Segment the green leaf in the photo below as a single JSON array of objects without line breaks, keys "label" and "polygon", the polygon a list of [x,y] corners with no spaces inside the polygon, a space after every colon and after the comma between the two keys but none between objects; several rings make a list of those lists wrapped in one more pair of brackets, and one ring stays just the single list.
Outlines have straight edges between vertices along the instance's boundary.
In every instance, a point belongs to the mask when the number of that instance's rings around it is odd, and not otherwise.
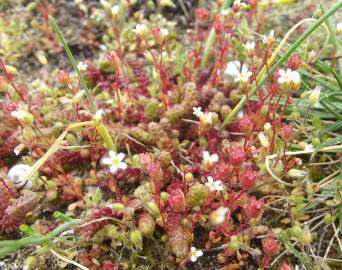
[{"label": "green leaf", "polygon": [[310,158],[311,161],[313,158],[322,148],[332,146],[339,144],[341,144],[342,142],[342,135],[340,136],[338,136],[334,138],[328,140],[322,143],[316,147],[314,152],[312,154]]},{"label": "green leaf", "polygon": [[50,15],[49,18],[50,23],[53,29],[57,35],[66,53],[68,58],[79,78],[81,84],[89,101],[91,111],[94,115],[96,112],[96,107],[94,103],[89,89],[86,83],[84,78],[79,70],[75,60],[67,44],[65,39],[56,22],[54,18]]},{"label": "green leaf", "polygon": [[329,132],[337,131],[338,130],[342,129],[342,120],[340,120],[335,123],[334,124],[323,127],[320,132],[320,135],[323,135]]},{"label": "green leaf", "polygon": [[92,203],[94,206],[98,206],[102,199],[102,193],[100,189],[98,187],[92,197]]}]

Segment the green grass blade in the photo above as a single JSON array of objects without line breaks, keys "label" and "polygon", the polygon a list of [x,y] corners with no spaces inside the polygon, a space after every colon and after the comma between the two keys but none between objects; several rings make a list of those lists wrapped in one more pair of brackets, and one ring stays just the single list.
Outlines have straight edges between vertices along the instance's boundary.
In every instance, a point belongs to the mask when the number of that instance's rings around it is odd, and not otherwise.
[{"label": "green grass blade", "polygon": [[[301,35],[285,53],[272,67],[270,70],[270,74],[273,74],[279,66],[281,66],[291,55],[309,36],[311,34],[323,23],[339,9],[342,7],[342,1],[340,1],[337,3],[322,16],[308,29]],[[225,119],[220,128],[221,130],[225,128],[229,123],[231,123],[235,116],[243,107],[246,104],[247,98],[245,95],[240,101],[228,115]],[[258,82],[259,87],[266,82],[267,76],[265,73]],[[253,95],[257,89],[255,82],[254,82],[250,91],[248,95]]]},{"label": "green grass blade", "polygon": [[91,112],[94,114],[96,113],[96,108],[91,95],[89,88],[88,88],[83,76],[82,75],[77,66],[77,64],[62,34],[54,18],[50,15],[49,18],[50,23],[53,29],[57,35],[67,55],[67,56],[79,78],[81,84],[85,91],[85,93],[89,101],[90,105]]},{"label": "green grass blade", "polygon": [[[216,34],[214,28],[213,26],[209,34],[204,47],[204,51],[203,56],[201,60],[201,65],[203,68],[206,64],[209,58],[211,51],[212,53],[212,48],[215,42],[216,38]],[[221,10],[224,10],[228,8],[233,2],[233,0],[225,0],[222,6]]]},{"label": "green grass blade", "polygon": [[[333,18],[334,17],[332,17],[328,19],[326,24],[331,34],[331,38],[330,36],[331,41],[335,48],[336,52],[337,56],[338,55],[342,54],[342,47],[340,43],[338,41],[336,34],[336,28],[335,26],[336,24]],[[340,75],[342,78],[342,58],[339,58],[338,61]],[[323,1],[320,1],[320,7],[323,13],[327,12],[326,11],[326,7]]]}]

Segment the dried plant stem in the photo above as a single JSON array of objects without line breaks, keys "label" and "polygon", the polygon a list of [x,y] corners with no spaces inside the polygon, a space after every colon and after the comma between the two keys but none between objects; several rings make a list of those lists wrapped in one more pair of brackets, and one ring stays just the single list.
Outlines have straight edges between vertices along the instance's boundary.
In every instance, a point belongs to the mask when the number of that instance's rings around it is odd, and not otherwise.
[{"label": "dried plant stem", "polygon": [[[273,154],[265,157],[265,166],[268,172],[272,177],[275,180],[279,183],[282,184],[287,185],[285,186],[295,187],[306,181],[306,179],[305,179],[299,183],[294,184],[290,183],[288,183],[282,180],[277,176],[275,175],[270,167],[270,160],[271,160],[278,157],[278,155],[277,154]],[[284,156],[289,156],[307,154],[311,154],[317,151],[317,150],[313,149],[309,150],[301,151],[296,151],[286,152],[285,151]],[[334,150],[342,149],[342,145],[336,145],[338,146],[333,146],[325,147],[321,149],[318,150],[319,152],[328,152]]]},{"label": "dried plant stem", "polygon": [[31,168],[24,178],[23,181],[25,181],[31,178],[39,169],[48,159],[51,155],[57,151],[60,145],[65,137],[68,133],[69,132],[78,128],[88,126],[92,126],[94,122],[90,121],[85,121],[87,122],[82,122],[74,124],[68,127],[55,141],[48,150]]},{"label": "dried plant stem", "polygon": [[72,260],[66,258],[62,256],[55,251],[51,248],[48,250],[55,256],[59,259],[63,261],[73,265],[83,270],[90,270],[90,269]]},{"label": "dried plant stem", "polygon": [[109,217],[105,217],[97,219],[96,219],[89,222],[83,224],[78,227],[84,227],[94,223],[108,220],[114,221],[120,224],[125,224],[120,220],[115,218]]},{"label": "dried plant stem", "polygon": [[339,227],[335,232],[335,233],[331,239],[325,253],[320,265],[321,267],[324,263],[324,262],[326,259],[330,251],[332,245],[334,241],[335,237],[337,237],[338,234],[340,230],[339,231]]}]

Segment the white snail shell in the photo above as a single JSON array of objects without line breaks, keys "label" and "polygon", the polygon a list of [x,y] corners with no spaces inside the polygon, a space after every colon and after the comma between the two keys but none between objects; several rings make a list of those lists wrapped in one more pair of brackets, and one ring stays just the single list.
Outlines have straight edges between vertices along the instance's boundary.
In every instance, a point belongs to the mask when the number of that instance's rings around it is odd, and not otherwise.
[{"label": "white snail shell", "polygon": [[31,168],[29,165],[25,164],[19,164],[14,166],[9,170],[7,177],[8,176],[9,181],[13,182],[14,186],[19,189],[32,189],[33,187],[33,185],[31,179],[25,180],[23,179]]}]

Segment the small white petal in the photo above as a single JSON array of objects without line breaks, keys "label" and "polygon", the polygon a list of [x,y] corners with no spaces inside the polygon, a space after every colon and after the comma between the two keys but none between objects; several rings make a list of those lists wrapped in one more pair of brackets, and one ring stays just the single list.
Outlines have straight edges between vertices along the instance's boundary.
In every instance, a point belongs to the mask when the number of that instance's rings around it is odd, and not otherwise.
[{"label": "small white petal", "polygon": [[118,164],[118,168],[125,170],[127,168],[127,164],[123,162],[121,162]]},{"label": "small white petal", "polygon": [[210,159],[210,155],[208,151],[204,151],[203,154],[203,158],[206,162],[207,161]]},{"label": "small white petal", "polygon": [[112,165],[110,168],[110,172],[113,173],[115,173],[117,171],[118,167],[116,165]]},{"label": "small white petal", "polygon": [[116,158],[120,161],[122,161],[124,159],[125,155],[124,153],[119,153]]},{"label": "small white petal", "polygon": [[111,165],[112,163],[112,159],[108,157],[109,158],[104,158],[102,162],[103,162],[103,164],[107,165]]},{"label": "small white petal", "polygon": [[203,255],[203,251],[202,250],[198,250],[197,252],[196,250],[196,256],[199,257]]},{"label": "small white petal", "polygon": [[211,154],[211,161],[213,162],[217,162],[218,160],[218,155],[217,154],[213,154],[212,156]]},{"label": "small white petal", "polygon": [[110,152],[109,150],[109,154],[110,158],[115,159],[117,159],[117,155],[116,152],[111,150]]}]

